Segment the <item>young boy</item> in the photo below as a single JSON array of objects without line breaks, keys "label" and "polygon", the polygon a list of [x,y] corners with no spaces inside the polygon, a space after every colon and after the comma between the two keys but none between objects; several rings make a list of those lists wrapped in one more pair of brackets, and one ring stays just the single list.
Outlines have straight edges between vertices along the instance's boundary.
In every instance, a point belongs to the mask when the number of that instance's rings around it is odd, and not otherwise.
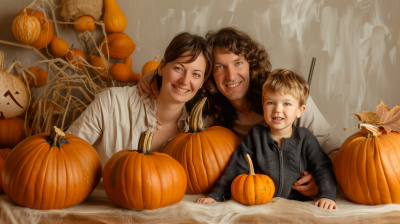
[{"label": "young boy", "polygon": [[308,169],[312,174],[318,187],[318,195],[319,199],[314,205],[324,208],[331,209],[338,209],[335,202],[336,194],[336,182],[332,167],[332,163],[330,159],[321,148],[316,138],[308,129],[301,127],[297,127],[293,125],[296,118],[300,118],[306,107],[306,103],[309,93],[309,88],[307,82],[300,76],[288,70],[278,69],[271,72],[263,86],[263,95],[262,99],[264,114],[264,118],[269,127],[265,127],[261,125],[254,126],[244,138],[233,154],[228,167],[216,187],[208,197],[198,199],[196,203],[201,203],[205,204],[223,201],[225,195],[230,195],[231,183],[238,175],[250,172],[244,155],[249,154],[253,162],[255,173],[265,174],[273,179],[275,186],[275,192],[274,197],[279,197],[304,201],[309,199],[297,191],[292,189],[292,185],[300,178],[300,173]]}]

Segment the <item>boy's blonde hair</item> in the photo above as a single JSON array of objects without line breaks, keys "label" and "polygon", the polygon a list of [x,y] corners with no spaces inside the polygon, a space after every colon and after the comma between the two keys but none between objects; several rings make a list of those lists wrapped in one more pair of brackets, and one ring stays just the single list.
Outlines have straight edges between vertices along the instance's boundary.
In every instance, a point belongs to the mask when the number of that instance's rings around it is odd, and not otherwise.
[{"label": "boy's blonde hair", "polygon": [[262,91],[263,100],[264,102],[264,94],[269,93],[281,92],[285,94],[290,94],[295,98],[299,100],[299,106],[306,105],[307,99],[309,95],[309,86],[307,82],[299,75],[289,70],[281,69],[276,69],[271,72],[268,76],[267,80],[263,83],[263,93]]}]

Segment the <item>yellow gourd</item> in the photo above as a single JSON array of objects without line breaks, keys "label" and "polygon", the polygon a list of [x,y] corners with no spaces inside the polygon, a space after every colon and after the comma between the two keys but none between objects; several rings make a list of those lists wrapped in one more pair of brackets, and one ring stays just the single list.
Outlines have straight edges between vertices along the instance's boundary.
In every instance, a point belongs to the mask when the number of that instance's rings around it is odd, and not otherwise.
[{"label": "yellow gourd", "polygon": [[124,31],[126,29],[127,25],[127,20],[124,14],[123,14],[115,0],[104,0],[104,4],[105,10],[103,18],[103,23],[104,21],[106,31],[112,33],[120,33]]}]

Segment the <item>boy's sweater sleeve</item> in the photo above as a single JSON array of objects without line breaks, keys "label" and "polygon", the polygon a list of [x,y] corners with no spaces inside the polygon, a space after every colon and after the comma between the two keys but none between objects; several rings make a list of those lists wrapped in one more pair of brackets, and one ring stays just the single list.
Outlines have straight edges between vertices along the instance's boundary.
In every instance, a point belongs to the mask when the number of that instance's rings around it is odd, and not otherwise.
[{"label": "boy's sweater sleeve", "polygon": [[309,170],[312,174],[318,187],[319,187],[318,192],[318,198],[327,198],[335,201],[336,197],[336,181],[334,173],[332,167],[332,163],[330,159],[322,149],[319,144],[318,141],[314,135],[310,134],[307,141],[308,145],[306,153],[308,164]]},{"label": "boy's sweater sleeve", "polygon": [[[238,175],[243,174],[249,174],[249,169],[248,165],[245,155],[249,154],[253,162],[256,163],[255,154],[253,151],[255,151],[254,146],[255,137],[258,139],[254,133],[254,127],[244,138],[234,152],[231,158],[228,166],[226,169],[224,174],[218,182],[217,185],[212,192],[208,196],[219,202],[224,201],[224,194],[231,194],[231,185],[233,181]],[[256,164],[253,165],[256,166]]]}]

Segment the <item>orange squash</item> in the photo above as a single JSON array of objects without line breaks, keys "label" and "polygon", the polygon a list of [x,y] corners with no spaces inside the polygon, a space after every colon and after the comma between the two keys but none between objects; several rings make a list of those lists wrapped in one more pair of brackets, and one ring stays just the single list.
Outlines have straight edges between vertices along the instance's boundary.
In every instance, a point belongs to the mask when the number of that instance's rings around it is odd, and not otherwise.
[{"label": "orange squash", "polygon": [[[78,23],[74,24],[74,28],[77,32],[82,33],[88,30],[90,32],[92,32],[93,31],[95,27],[95,22],[94,24],[93,20],[94,22],[93,17],[89,16],[82,16],[82,17],[75,19],[77,20],[73,21]],[[90,20],[86,22],[82,22],[80,21],[85,21],[88,20]]]},{"label": "orange squash", "polygon": [[[16,117],[17,118],[1,119],[0,120],[0,148],[13,148],[19,143],[23,140],[25,139],[25,130],[24,126],[25,121],[20,118]],[[29,133],[30,129],[31,128],[27,127],[28,131],[27,133]]]},{"label": "orange squash", "polygon": [[253,164],[251,158],[247,153],[246,157],[249,167],[249,175],[245,174],[241,174],[234,179],[231,185],[231,192],[236,201],[246,205],[252,205],[263,204],[271,200],[274,195],[275,191],[275,186],[273,180],[269,176],[262,174],[255,174]]},{"label": "orange squash", "polygon": [[191,113],[190,117],[189,132],[187,133],[180,133],[173,138],[164,149],[164,153],[171,155],[175,159],[182,164],[187,174],[188,184],[186,194],[209,194],[215,187],[218,181],[224,173],[226,168],[235,149],[240,144],[240,139],[233,132],[226,128],[218,126],[209,127],[208,129],[204,129],[203,127],[201,111],[206,99],[206,97],[196,104]]},{"label": "orange squash", "polygon": [[52,41],[51,44],[51,48],[54,55],[58,57],[63,57],[67,55],[69,48],[69,47],[68,43],[64,40],[55,36],[54,36]]},{"label": "orange squash", "polygon": [[[39,67],[32,67],[28,69],[35,77],[34,79],[31,74],[27,73],[26,73],[28,78],[29,84],[30,86],[35,87],[40,87],[44,86],[47,82],[48,75],[46,71]],[[36,84],[35,82],[36,79]]]},{"label": "orange squash", "polygon": [[[29,45],[39,49],[46,47],[52,40],[54,35],[54,34],[52,23],[43,19],[41,19],[41,17],[46,18],[46,16],[41,12],[37,10],[33,11],[32,9],[26,9],[26,11],[27,15],[31,15],[35,17],[39,20],[41,29],[38,37],[36,41]],[[24,15],[24,9],[20,9],[22,10],[15,16],[20,16]]]},{"label": "orange squash", "polygon": [[1,179],[5,193],[12,201],[18,205],[34,209],[59,209],[77,205],[86,199],[92,192],[100,181],[102,167],[100,159],[96,151],[89,143],[78,137],[63,132],[55,126],[51,132],[43,133],[29,137],[14,148],[9,154],[3,166],[1,175]]},{"label": "orange squash", "polygon": [[158,54],[156,54],[154,61],[150,61],[144,64],[144,66],[142,68],[142,76],[153,70],[157,69],[160,63],[158,61],[157,63]]},{"label": "orange squash", "polygon": [[106,31],[110,33],[121,33],[126,29],[127,25],[127,20],[125,16],[121,10],[120,9],[116,1],[114,0],[104,0],[104,8],[103,23],[104,21]]},{"label": "orange squash", "polygon": [[12,32],[17,41],[23,44],[29,45],[30,44],[34,43],[38,38],[41,31],[41,25],[39,21],[36,17],[28,15],[27,14],[26,10],[25,8],[23,12],[24,14],[15,18],[12,25]]},{"label": "orange squash", "polygon": [[[108,79],[108,75],[105,73],[107,72],[106,66],[102,58],[98,56],[92,55],[90,64],[95,67],[97,67],[96,69],[100,74],[100,79],[104,81],[107,81]],[[113,66],[113,63],[109,62],[109,65],[107,67],[110,68]]]},{"label": "orange squash", "polygon": [[73,48],[69,50],[66,56],[66,58],[68,62],[74,60],[72,59],[77,58],[71,63],[80,70],[82,70],[83,65],[83,61],[87,59],[86,58],[84,54],[81,50],[76,48]]},{"label": "orange squash", "polygon": [[360,131],[347,138],[340,148],[334,164],[334,170],[337,181],[344,194],[352,201],[360,204],[371,205],[376,205],[394,203],[400,204],[400,194],[397,193],[400,191],[400,134],[392,131],[388,134],[383,130],[368,124],[359,124]]},{"label": "orange squash", "polygon": [[103,178],[104,188],[109,198],[118,206],[128,209],[154,209],[174,204],[180,202],[185,193],[186,187],[186,175],[182,166],[175,160],[166,154],[157,152],[151,153],[150,148],[154,132],[147,131],[142,133],[139,142],[138,150],[122,150],[112,156],[104,167],[103,174]]},{"label": "orange squash", "polygon": [[4,192],[1,179],[1,172],[4,162],[4,161],[11,150],[8,148],[4,149],[0,149],[0,193],[4,193]]},{"label": "orange squash", "polygon": [[105,38],[103,38],[101,42],[100,42],[102,46],[102,50],[105,55],[108,56],[107,48],[107,44],[108,46],[109,54],[111,58],[119,59],[123,59],[128,57],[132,54],[136,47],[136,46],[133,41],[127,34],[123,33],[113,33],[108,35],[107,36],[107,43],[103,43],[105,42]]},{"label": "orange squash", "polygon": [[115,63],[112,67],[110,71],[111,74],[113,79],[120,82],[127,83],[134,82],[138,82],[141,77],[141,75],[132,71],[132,59],[129,57],[127,57],[124,61],[124,63]]}]

